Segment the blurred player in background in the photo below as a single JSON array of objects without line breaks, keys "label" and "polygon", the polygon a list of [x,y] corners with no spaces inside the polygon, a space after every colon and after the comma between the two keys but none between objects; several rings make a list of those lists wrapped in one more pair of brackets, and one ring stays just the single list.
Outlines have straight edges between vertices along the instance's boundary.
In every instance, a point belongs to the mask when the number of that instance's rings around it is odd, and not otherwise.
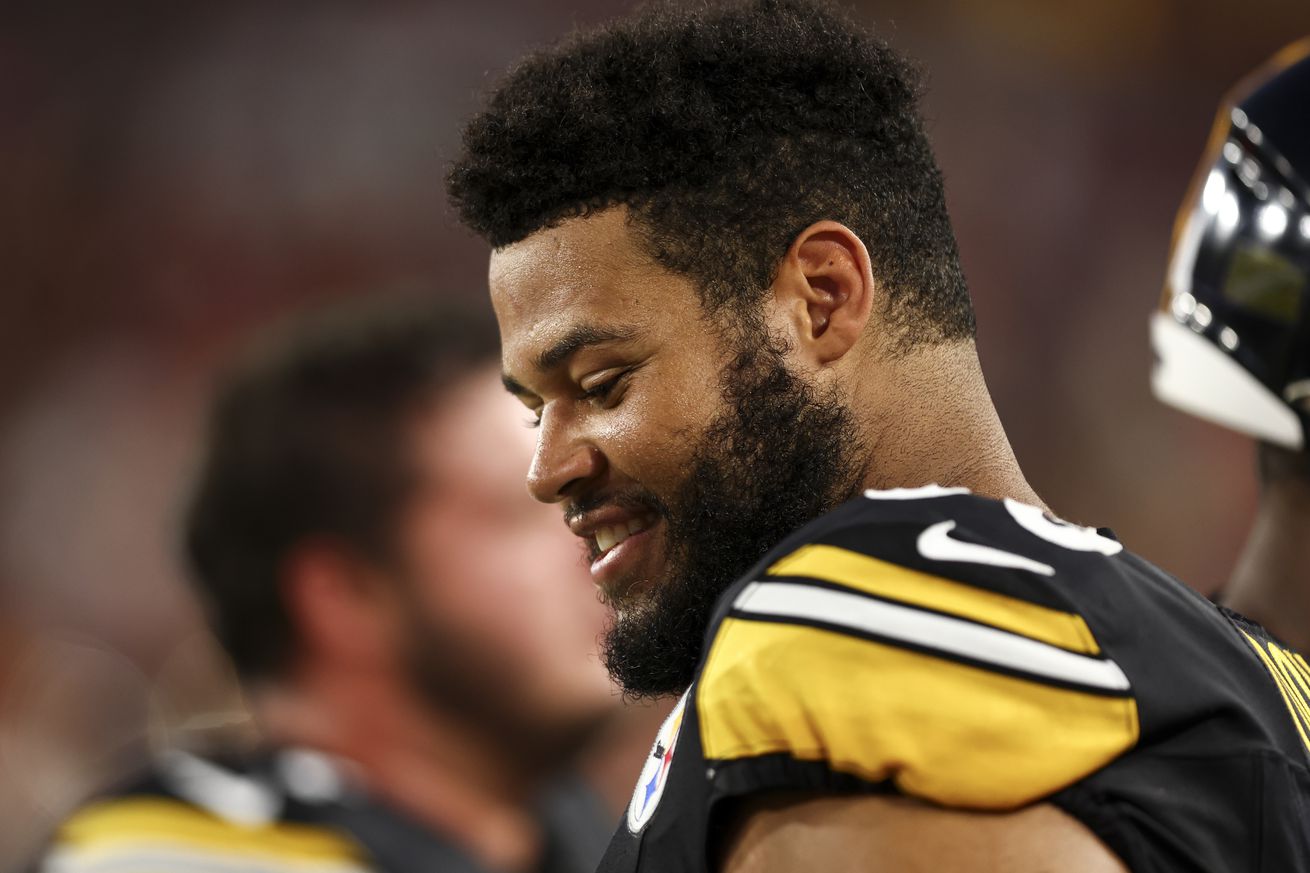
[{"label": "blurred player in background", "polygon": [[1171,405],[1255,437],[1261,486],[1259,506],[1247,543],[1222,598],[1234,609],[1259,621],[1300,651],[1310,650],[1310,430],[1310,168],[1310,45],[1310,38],[1288,47],[1226,97],[1191,192],[1180,214],[1164,298],[1150,325],[1157,362],[1151,382],[1158,397]]},{"label": "blurred player in background", "polygon": [[402,871],[544,871],[577,873],[591,868],[604,845],[603,815],[587,792],[567,778],[566,767],[616,710],[617,698],[593,650],[605,616],[553,511],[526,498],[521,479],[532,449],[523,411],[499,389],[494,326],[486,314],[391,301],[353,305],[306,320],[257,349],[224,385],[212,415],[208,451],[187,515],[186,550],[219,639],[230,654],[267,744],[254,752],[169,753],[148,779],[90,802],[63,825],[42,867],[51,873],[121,870]]},{"label": "blurred player in background", "polygon": [[490,291],[500,324],[505,385],[535,414],[540,433],[528,486],[541,501],[560,503],[569,526],[590,545],[594,576],[617,615],[607,639],[608,667],[632,693],[682,697],[664,728],[600,869],[609,872],[841,870],[1028,871],[1310,871],[1306,766],[1310,679],[1298,658],[1097,531],[1054,519],[1024,478],[988,395],[974,347],[974,318],[909,65],[829,6],[795,0],[756,0],[706,8],[660,7],[529,58],[508,75],[470,124],[449,184],[465,221],[491,242]]}]

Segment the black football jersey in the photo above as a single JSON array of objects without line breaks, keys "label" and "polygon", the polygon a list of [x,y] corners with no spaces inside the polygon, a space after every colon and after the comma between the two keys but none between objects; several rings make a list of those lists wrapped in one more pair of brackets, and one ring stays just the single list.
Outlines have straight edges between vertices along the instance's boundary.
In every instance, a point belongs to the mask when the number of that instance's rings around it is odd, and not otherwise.
[{"label": "black football jersey", "polygon": [[1136,873],[1310,871],[1308,740],[1310,733],[1310,666],[1258,627],[1216,606],[1098,530],[1067,524],[1027,504],[981,498],[963,489],[931,487],[866,493],[794,533],[724,594],[712,621],[695,681],[659,733],[627,812],[599,868],[602,873],[707,872],[733,799],[768,791],[893,792],[944,807],[997,812],[1048,801],[1082,822]]},{"label": "black football jersey", "polygon": [[[488,873],[452,840],[363,792],[334,759],[310,750],[293,748],[219,760],[173,751],[162,757],[150,772],[84,805],[64,822],[31,873],[399,873]],[[602,816],[592,795],[578,783],[568,782],[551,789],[541,802],[540,817],[546,842],[542,873],[583,873],[592,869],[604,846],[604,831],[596,830]]]}]

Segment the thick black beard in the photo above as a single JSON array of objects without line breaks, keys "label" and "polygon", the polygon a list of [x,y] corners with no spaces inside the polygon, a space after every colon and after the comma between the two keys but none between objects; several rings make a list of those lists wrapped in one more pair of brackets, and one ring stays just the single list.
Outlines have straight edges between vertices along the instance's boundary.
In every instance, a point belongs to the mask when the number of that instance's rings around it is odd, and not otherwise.
[{"label": "thick black beard", "polygon": [[850,409],[837,397],[823,396],[787,369],[783,348],[758,335],[745,342],[721,375],[725,409],[698,440],[685,481],[660,510],[665,522],[670,571],[665,579],[649,581],[640,594],[613,604],[616,616],[602,643],[602,655],[611,675],[631,698],[651,698],[679,694],[690,685],[700,660],[702,644],[717,601],[728,587],[788,534],[854,495],[861,486],[856,461],[862,453],[860,436]]}]

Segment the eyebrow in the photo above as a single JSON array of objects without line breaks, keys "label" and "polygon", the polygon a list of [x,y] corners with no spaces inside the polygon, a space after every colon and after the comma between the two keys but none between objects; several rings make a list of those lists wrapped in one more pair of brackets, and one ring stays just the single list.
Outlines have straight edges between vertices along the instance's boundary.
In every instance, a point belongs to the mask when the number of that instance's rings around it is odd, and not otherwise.
[{"label": "eyebrow", "polygon": [[[537,355],[534,361],[535,367],[540,371],[547,371],[557,367],[577,352],[584,348],[609,342],[619,342],[631,340],[637,335],[637,331],[630,327],[605,327],[583,324],[571,329],[546,349]],[[510,375],[503,373],[501,379],[506,390],[516,395],[528,395],[532,393]]]},{"label": "eyebrow", "polygon": [[637,333],[634,329],[626,327],[602,327],[584,324],[575,327],[536,357],[535,363],[537,370],[544,371],[553,369],[585,347],[611,342],[631,340]]}]

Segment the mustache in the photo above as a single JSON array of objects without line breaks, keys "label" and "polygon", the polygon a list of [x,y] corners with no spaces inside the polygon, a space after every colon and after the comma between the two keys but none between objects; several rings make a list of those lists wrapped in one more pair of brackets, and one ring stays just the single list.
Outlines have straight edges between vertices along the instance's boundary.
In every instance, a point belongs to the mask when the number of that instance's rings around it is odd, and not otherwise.
[{"label": "mustache", "polygon": [[[667,520],[669,516],[667,505],[652,493],[641,487],[632,487],[619,492],[601,493],[582,496],[565,504],[563,510],[565,524],[570,525],[579,517],[589,512],[608,506],[617,506],[632,514],[641,514],[652,513]],[[588,563],[595,561],[602,553],[594,538],[589,537],[584,540],[584,553]]]},{"label": "mustache", "polygon": [[563,511],[565,524],[571,524],[584,514],[609,506],[617,506],[625,510],[636,513],[653,513],[663,518],[668,518],[669,514],[666,504],[652,492],[640,487],[631,487],[620,491],[604,492],[581,496],[564,504]]}]

